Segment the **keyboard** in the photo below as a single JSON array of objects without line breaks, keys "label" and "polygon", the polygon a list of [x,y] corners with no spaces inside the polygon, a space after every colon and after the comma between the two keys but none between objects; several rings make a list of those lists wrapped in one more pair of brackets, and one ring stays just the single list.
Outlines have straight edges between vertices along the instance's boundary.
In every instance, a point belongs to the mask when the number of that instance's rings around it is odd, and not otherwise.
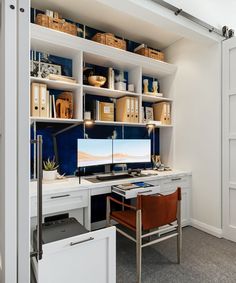
[{"label": "keyboard", "polygon": [[124,179],[131,178],[135,177],[129,174],[116,174],[118,175],[113,175],[97,176],[96,178],[101,181],[106,181],[115,180]]}]

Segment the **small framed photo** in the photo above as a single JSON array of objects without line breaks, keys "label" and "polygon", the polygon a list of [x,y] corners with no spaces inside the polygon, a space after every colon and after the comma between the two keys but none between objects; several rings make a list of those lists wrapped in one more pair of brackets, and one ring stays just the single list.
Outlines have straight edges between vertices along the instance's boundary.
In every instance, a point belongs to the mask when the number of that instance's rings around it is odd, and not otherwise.
[{"label": "small framed photo", "polygon": [[154,119],[153,108],[151,107],[145,107],[146,121],[147,122],[155,120]]},{"label": "small framed photo", "polygon": [[49,63],[42,62],[36,61],[31,60],[30,71],[31,76],[34,77],[47,78],[49,74],[61,75],[62,71],[61,72],[61,67],[62,66]]}]

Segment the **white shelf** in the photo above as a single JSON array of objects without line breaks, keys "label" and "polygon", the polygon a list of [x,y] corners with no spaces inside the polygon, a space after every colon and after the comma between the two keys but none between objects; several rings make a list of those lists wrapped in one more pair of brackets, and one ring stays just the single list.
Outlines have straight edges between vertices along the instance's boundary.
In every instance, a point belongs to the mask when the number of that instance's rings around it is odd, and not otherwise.
[{"label": "white shelf", "polygon": [[51,80],[43,78],[31,77],[30,76],[30,80],[31,82],[47,84],[48,88],[61,90],[68,91],[72,91],[77,90],[80,86],[79,84],[75,83],[63,82],[65,81]]},{"label": "white shelf", "polygon": [[[109,121],[105,121],[95,120],[95,124],[100,125],[108,125],[119,126],[142,127],[146,127],[147,125],[147,123],[133,123],[125,122]],[[171,128],[174,126],[170,125],[158,125],[154,127],[158,128]]]},{"label": "white shelf", "polygon": [[93,95],[106,96],[104,97],[119,98],[125,96],[139,96],[141,95],[133,92],[125,91],[124,91],[109,89],[108,88],[96,87],[88,85],[84,85],[83,88],[84,93]]},{"label": "white shelf", "polygon": [[160,61],[116,48],[104,45],[96,42],[57,31],[34,24],[31,24],[31,48],[35,50],[47,52],[52,54],[69,58],[74,58],[78,52],[83,51],[85,62],[101,65],[107,67],[112,67],[129,71],[134,69],[136,67],[141,67],[144,75],[162,77],[171,75],[175,73],[177,69],[175,65]]},{"label": "white shelf", "polygon": [[36,117],[31,117],[30,119],[32,124],[34,122],[52,123],[66,123],[70,124],[83,123],[83,121],[78,119],[70,119],[56,118],[52,118]]},{"label": "white shelf", "polygon": [[142,94],[142,101],[145,102],[151,102],[153,103],[162,101],[166,101],[170,102],[174,101],[172,99],[159,96],[159,97],[157,96],[145,94]]}]

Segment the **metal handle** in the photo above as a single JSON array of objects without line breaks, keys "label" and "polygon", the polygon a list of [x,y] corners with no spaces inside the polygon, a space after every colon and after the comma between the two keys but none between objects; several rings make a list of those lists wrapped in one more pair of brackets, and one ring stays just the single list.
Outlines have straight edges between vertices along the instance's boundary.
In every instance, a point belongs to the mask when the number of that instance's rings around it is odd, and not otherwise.
[{"label": "metal handle", "polygon": [[92,237],[88,238],[90,239],[86,239],[81,241],[76,242],[72,242],[71,241],[70,246],[73,246],[83,243],[94,240],[94,238]]},{"label": "metal handle", "polygon": [[31,143],[37,145],[37,228],[36,226],[37,234],[37,249],[32,252],[31,253],[31,257],[36,257],[39,261],[40,259],[41,261],[43,252],[42,247],[42,180],[43,176],[42,161],[42,136],[38,135],[36,140],[32,140]]},{"label": "metal handle", "polygon": [[64,194],[66,195],[52,196],[51,199],[56,199],[61,198],[68,197],[71,195],[69,194]]},{"label": "metal handle", "polygon": [[177,181],[183,179],[181,178],[175,178],[171,179],[171,181]]},{"label": "metal handle", "polygon": [[43,176],[42,161],[42,137],[43,136],[39,135],[37,137],[37,193],[38,197],[37,210],[37,257],[39,261],[40,259],[41,261],[43,252],[42,247],[42,180]]}]

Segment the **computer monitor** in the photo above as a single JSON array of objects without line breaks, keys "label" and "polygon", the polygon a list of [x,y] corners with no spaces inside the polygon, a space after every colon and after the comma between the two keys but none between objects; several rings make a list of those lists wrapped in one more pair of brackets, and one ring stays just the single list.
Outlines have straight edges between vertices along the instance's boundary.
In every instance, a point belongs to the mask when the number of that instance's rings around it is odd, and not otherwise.
[{"label": "computer monitor", "polygon": [[151,160],[151,144],[150,139],[139,139],[141,140],[133,139],[116,139],[118,140],[113,140],[113,162],[114,164],[125,163],[141,163],[150,162]]},{"label": "computer monitor", "polygon": [[94,166],[99,165],[112,164],[112,140],[106,139],[78,139],[77,146],[77,166],[80,167]]}]

